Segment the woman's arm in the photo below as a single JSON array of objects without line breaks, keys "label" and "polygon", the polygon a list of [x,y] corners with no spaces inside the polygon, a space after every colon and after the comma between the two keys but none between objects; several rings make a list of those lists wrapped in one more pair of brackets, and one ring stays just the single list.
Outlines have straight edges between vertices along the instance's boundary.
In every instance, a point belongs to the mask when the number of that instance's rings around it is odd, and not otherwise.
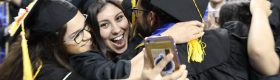
[{"label": "woman's arm", "polygon": [[251,9],[252,17],[251,27],[250,28],[248,40],[248,53],[250,60],[251,65],[259,72],[262,74],[269,76],[270,75],[274,75],[279,73],[279,58],[275,51],[275,43],[273,37],[273,35],[271,29],[269,25],[268,17],[270,13],[269,12],[269,5],[266,0],[251,0],[250,9]]},{"label": "woman's arm", "polygon": [[203,29],[202,25],[203,25],[201,22],[197,21],[189,21],[185,22],[180,22],[175,24],[170,28],[161,34],[161,36],[171,36],[177,44],[184,43],[185,43],[193,39],[196,39],[204,35]]}]

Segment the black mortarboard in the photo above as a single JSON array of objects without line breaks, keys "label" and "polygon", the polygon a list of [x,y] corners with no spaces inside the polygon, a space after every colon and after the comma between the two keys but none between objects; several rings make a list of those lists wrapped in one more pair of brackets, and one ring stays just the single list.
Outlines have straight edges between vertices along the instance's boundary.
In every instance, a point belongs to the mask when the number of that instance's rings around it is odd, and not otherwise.
[{"label": "black mortarboard", "polygon": [[27,16],[24,21],[26,22],[24,24],[26,29],[30,31],[30,39],[34,39],[37,40],[50,33],[54,33],[58,31],[60,29],[69,21],[75,16],[78,10],[77,8],[70,3],[66,1],[62,0],[38,0],[38,1],[31,10]]},{"label": "black mortarboard", "polygon": [[89,6],[94,3],[95,3],[99,0],[66,0],[68,1],[74,5],[78,8],[79,8],[79,10],[83,13],[88,13],[85,11],[87,11]]},{"label": "black mortarboard", "polygon": [[130,22],[132,22],[132,0],[123,0],[123,2],[121,4],[124,10],[124,12],[127,16]]},{"label": "black mortarboard", "polygon": [[[202,20],[199,14],[193,1],[193,0],[157,0],[151,0],[151,4],[156,7],[160,9],[168,14],[173,17],[180,21],[184,21],[197,20],[201,21]],[[194,0],[195,2],[196,2],[200,11],[202,15],[203,16],[206,10],[209,0]]]}]

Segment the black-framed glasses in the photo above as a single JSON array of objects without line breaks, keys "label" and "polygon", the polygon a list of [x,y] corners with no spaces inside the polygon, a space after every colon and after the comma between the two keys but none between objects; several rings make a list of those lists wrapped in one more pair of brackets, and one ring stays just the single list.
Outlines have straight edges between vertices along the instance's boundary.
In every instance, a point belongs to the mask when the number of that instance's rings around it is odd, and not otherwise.
[{"label": "black-framed glasses", "polygon": [[136,7],[134,7],[133,9],[132,7],[132,11],[136,14],[139,14],[141,12],[148,12],[148,10],[142,9],[140,9]]},{"label": "black-framed glasses", "polygon": [[[89,27],[86,26],[86,24],[85,22],[83,26],[83,30],[82,28],[81,30],[76,33],[78,34],[75,34],[73,40],[78,44],[80,44],[83,40],[85,31],[88,31],[89,33]],[[85,18],[84,22],[86,21],[88,15],[84,14],[83,15]]]}]

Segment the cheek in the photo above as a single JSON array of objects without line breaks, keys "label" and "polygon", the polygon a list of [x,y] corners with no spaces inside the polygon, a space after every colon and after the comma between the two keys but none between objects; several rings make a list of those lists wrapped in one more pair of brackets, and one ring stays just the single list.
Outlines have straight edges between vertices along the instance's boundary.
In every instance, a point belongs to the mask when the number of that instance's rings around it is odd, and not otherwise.
[{"label": "cheek", "polygon": [[67,51],[70,53],[79,53],[79,48],[74,45],[71,44],[67,44],[69,45],[66,45]]},{"label": "cheek", "polygon": [[129,27],[128,21],[126,20],[122,21],[120,24],[120,26],[123,30],[127,30]]},{"label": "cheek", "polygon": [[109,39],[111,31],[110,33],[111,30],[108,28],[106,29],[100,29],[100,34],[101,38],[105,40],[108,39]]}]

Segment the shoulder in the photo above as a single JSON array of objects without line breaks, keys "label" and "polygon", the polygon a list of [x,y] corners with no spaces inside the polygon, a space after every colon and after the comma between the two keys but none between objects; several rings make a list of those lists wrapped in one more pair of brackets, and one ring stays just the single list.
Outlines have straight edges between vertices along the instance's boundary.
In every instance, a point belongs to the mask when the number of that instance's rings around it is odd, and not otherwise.
[{"label": "shoulder", "polygon": [[76,80],[74,79],[84,80],[84,78],[83,78],[79,75],[74,72],[71,71],[59,66],[55,64],[44,64],[40,72],[37,77],[38,80]]}]

